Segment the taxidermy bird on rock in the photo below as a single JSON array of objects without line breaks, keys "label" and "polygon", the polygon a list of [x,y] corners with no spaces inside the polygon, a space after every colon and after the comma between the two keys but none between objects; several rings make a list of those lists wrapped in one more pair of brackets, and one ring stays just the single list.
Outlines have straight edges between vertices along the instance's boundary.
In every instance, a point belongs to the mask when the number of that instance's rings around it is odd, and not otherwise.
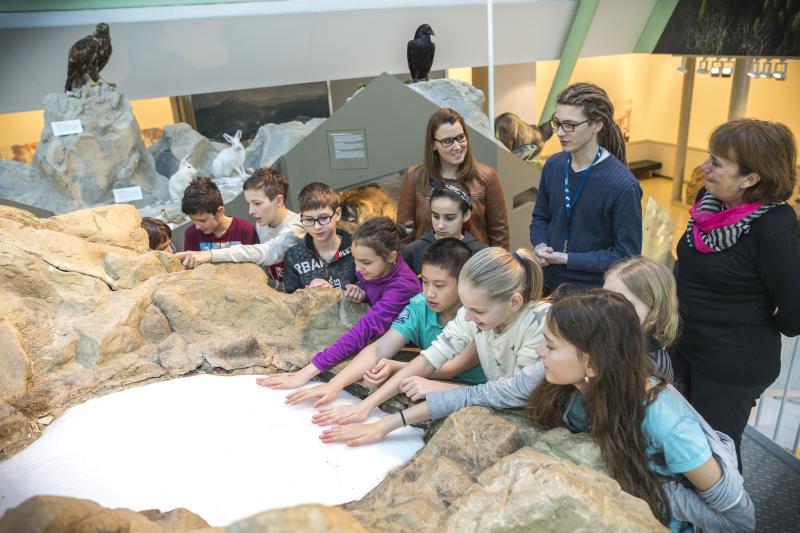
[{"label": "taxidermy bird on rock", "polygon": [[435,43],[432,42],[431,37],[435,35],[431,27],[427,24],[422,24],[417,29],[413,39],[408,41],[407,48],[407,58],[409,70],[412,77],[412,83],[420,81],[428,81],[429,73],[433,62],[435,50]]},{"label": "taxidermy bird on rock", "polygon": [[109,60],[112,50],[109,27],[106,23],[98,23],[94,33],[77,41],[70,49],[68,57],[68,72],[65,91],[70,92],[81,87],[87,83],[89,79],[96,84],[100,81],[100,72]]}]

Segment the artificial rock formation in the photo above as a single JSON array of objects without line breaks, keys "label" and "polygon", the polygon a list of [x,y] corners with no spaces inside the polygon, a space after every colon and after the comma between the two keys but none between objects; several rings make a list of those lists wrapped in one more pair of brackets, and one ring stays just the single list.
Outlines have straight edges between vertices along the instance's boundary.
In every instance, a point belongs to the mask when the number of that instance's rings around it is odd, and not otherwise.
[{"label": "artificial rock formation", "polygon": [[[322,289],[283,294],[268,288],[264,271],[253,265],[205,265],[188,272],[169,254],[149,251],[137,211],[129,206],[107,206],[44,219],[18,209],[0,208],[0,363],[5,371],[0,379],[0,459],[8,457],[34,440],[54,417],[70,406],[96,396],[135,385],[197,373],[258,373],[293,370],[305,365],[317,349],[333,341],[357,320],[366,308],[342,301],[339,291]],[[430,532],[447,531],[664,531],[645,503],[621,491],[618,484],[607,476],[599,450],[588,435],[574,435],[564,429],[538,430],[513,413],[498,413],[478,407],[459,411],[431,428],[429,442],[409,463],[393,471],[361,500],[336,507],[309,505],[263,512],[223,529],[234,533],[308,531]],[[167,512],[106,509],[93,502],[69,498],[37,496],[0,516],[0,533],[22,531],[123,531],[149,533],[172,531],[221,531],[183,508]]]},{"label": "artificial rock formation", "polygon": [[260,126],[255,137],[246,150],[245,168],[270,167],[283,155],[290,150],[321,124],[326,120],[322,118],[314,118],[304,123],[297,121],[275,124],[271,123]]},{"label": "artificial rock formation", "polygon": [[459,80],[445,78],[409,84],[409,87],[441,107],[448,107],[454,109],[464,118],[468,125],[483,133],[488,139],[494,139],[494,131],[489,119],[482,109],[485,98],[482,92],[470,84]]},{"label": "artificial rock formation", "polygon": [[[47,94],[44,99],[45,123],[32,165],[4,163],[0,166],[0,196],[60,213],[84,207],[114,202],[113,189],[140,185],[144,203],[163,201],[169,197],[166,178],[157,173],[151,156],[144,147],[139,128],[127,99],[112,86],[101,84],[96,86],[83,88],[81,97],[61,93]],[[51,123],[77,119],[81,121],[83,132],[64,136],[55,136]]]},{"label": "artificial rock formation", "polygon": [[151,145],[148,149],[154,160],[156,169],[162,176],[171,176],[177,171],[180,161],[189,154],[191,164],[196,168],[199,176],[212,176],[212,162],[223,145],[216,146],[210,141],[186,123],[164,125],[163,134],[160,139]]},{"label": "artificial rock formation", "polygon": [[255,265],[207,265],[187,272],[171,254],[149,251],[138,213],[132,206],[120,205],[89,209],[43,220],[14,208],[0,208],[0,347],[5,371],[0,383],[0,458],[13,454],[41,433],[43,425],[67,407],[91,397],[139,383],[197,372],[261,372],[295,369],[306,364],[310,356],[343,333],[358,317],[363,307],[343,302],[335,290],[303,291],[287,296],[267,286],[265,273]]}]

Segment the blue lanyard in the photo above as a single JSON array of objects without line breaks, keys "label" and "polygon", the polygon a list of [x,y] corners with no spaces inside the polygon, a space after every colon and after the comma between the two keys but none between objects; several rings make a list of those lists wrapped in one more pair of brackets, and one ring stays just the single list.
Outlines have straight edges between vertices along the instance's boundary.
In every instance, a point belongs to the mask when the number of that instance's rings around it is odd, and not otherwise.
[{"label": "blue lanyard", "polygon": [[567,217],[567,224],[569,225],[571,221],[572,211],[573,205],[576,205],[581,195],[588,177],[593,167],[599,160],[602,154],[602,147],[599,147],[593,162],[588,168],[583,171],[576,192],[574,202],[572,202],[569,187],[569,169],[573,155],[570,155],[564,165],[564,183],[565,205],[565,210]]}]

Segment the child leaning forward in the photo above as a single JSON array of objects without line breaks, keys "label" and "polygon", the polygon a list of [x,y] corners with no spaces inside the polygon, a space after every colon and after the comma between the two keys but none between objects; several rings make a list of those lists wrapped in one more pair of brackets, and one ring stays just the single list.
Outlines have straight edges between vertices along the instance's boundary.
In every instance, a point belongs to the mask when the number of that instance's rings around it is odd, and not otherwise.
[{"label": "child leaning forward", "polygon": [[384,334],[401,311],[419,291],[419,280],[404,262],[398,251],[400,240],[404,233],[402,228],[386,217],[376,217],[366,221],[356,231],[353,238],[352,254],[355,262],[359,285],[348,285],[345,289],[345,296],[356,301],[368,301],[371,306],[368,312],[346,333],[330,346],[315,355],[310,364],[296,372],[275,374],[257,379],[257,384],[278,389],[300,387],[318,374],[327,370],[366,347],[370,341]]}]

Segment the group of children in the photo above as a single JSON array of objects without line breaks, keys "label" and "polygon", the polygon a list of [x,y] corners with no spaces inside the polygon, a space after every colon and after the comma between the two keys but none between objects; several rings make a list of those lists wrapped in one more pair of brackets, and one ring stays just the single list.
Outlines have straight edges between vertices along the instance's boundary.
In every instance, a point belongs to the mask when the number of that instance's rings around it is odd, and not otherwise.
[{"label": "group of children", "polygon": [[[315,376],[354,355],[349,364],[327,383],[294,391],[286,397],[289,405],[311,400],[321,409],[312,419],[315,424],[334,425],[319,437],[325,442],[345,442],[351,446],[373,443],[403,425],[445,416],[468,404],[502,408],[527,406],[532,421],[546,428],[561,426],[594,436],[614,477],[626,491],[645,500],[658,518],[676,532],[693,528],[751,531],[755,524],[753,504],[745,491],[730,438],[714,432],[669,383],[672,371],[666,348],[677,338],[678,308],[674,276],[663,266],[641,256],[624,259],[606,272],[604,287],[542,298],[543,274],[535,255],[525,248],[512,252],[478,242],[465,230],[472,204],[468,191],[456,182],[434,184],[430,200],[432,229],[401,251],[402,228],[382,216],[365,221],[351,236],[335,227],[342,214],[337,195],[328,185],[313,182],[299,192],[300,214],[286,209],[287,180],[274,171],[259,168],[244,184],[245,196],[258,226],[253,232],[226,214],[212,181],[200,179],[190,185],[181,206],[194,223],[185,240],[198,248],[177,254],[187,268],[210,262],[252,262],[273,269],[270,274],[289,292],[302,288],[331,287],[342,290],[344,297],[371,305],[356,325],[299,371],[257,378],[258,384],[279,389],[300,388]],[[372,424],[361,424],[375,407],[398,393],[423,402]],[[348,385],[361,380],[376,391],[354,406],[325,407]],[[408,343],[420,348],[421,354],[406,364],[391,360]],[[163,246],[149,229],[153,249]]]}]

